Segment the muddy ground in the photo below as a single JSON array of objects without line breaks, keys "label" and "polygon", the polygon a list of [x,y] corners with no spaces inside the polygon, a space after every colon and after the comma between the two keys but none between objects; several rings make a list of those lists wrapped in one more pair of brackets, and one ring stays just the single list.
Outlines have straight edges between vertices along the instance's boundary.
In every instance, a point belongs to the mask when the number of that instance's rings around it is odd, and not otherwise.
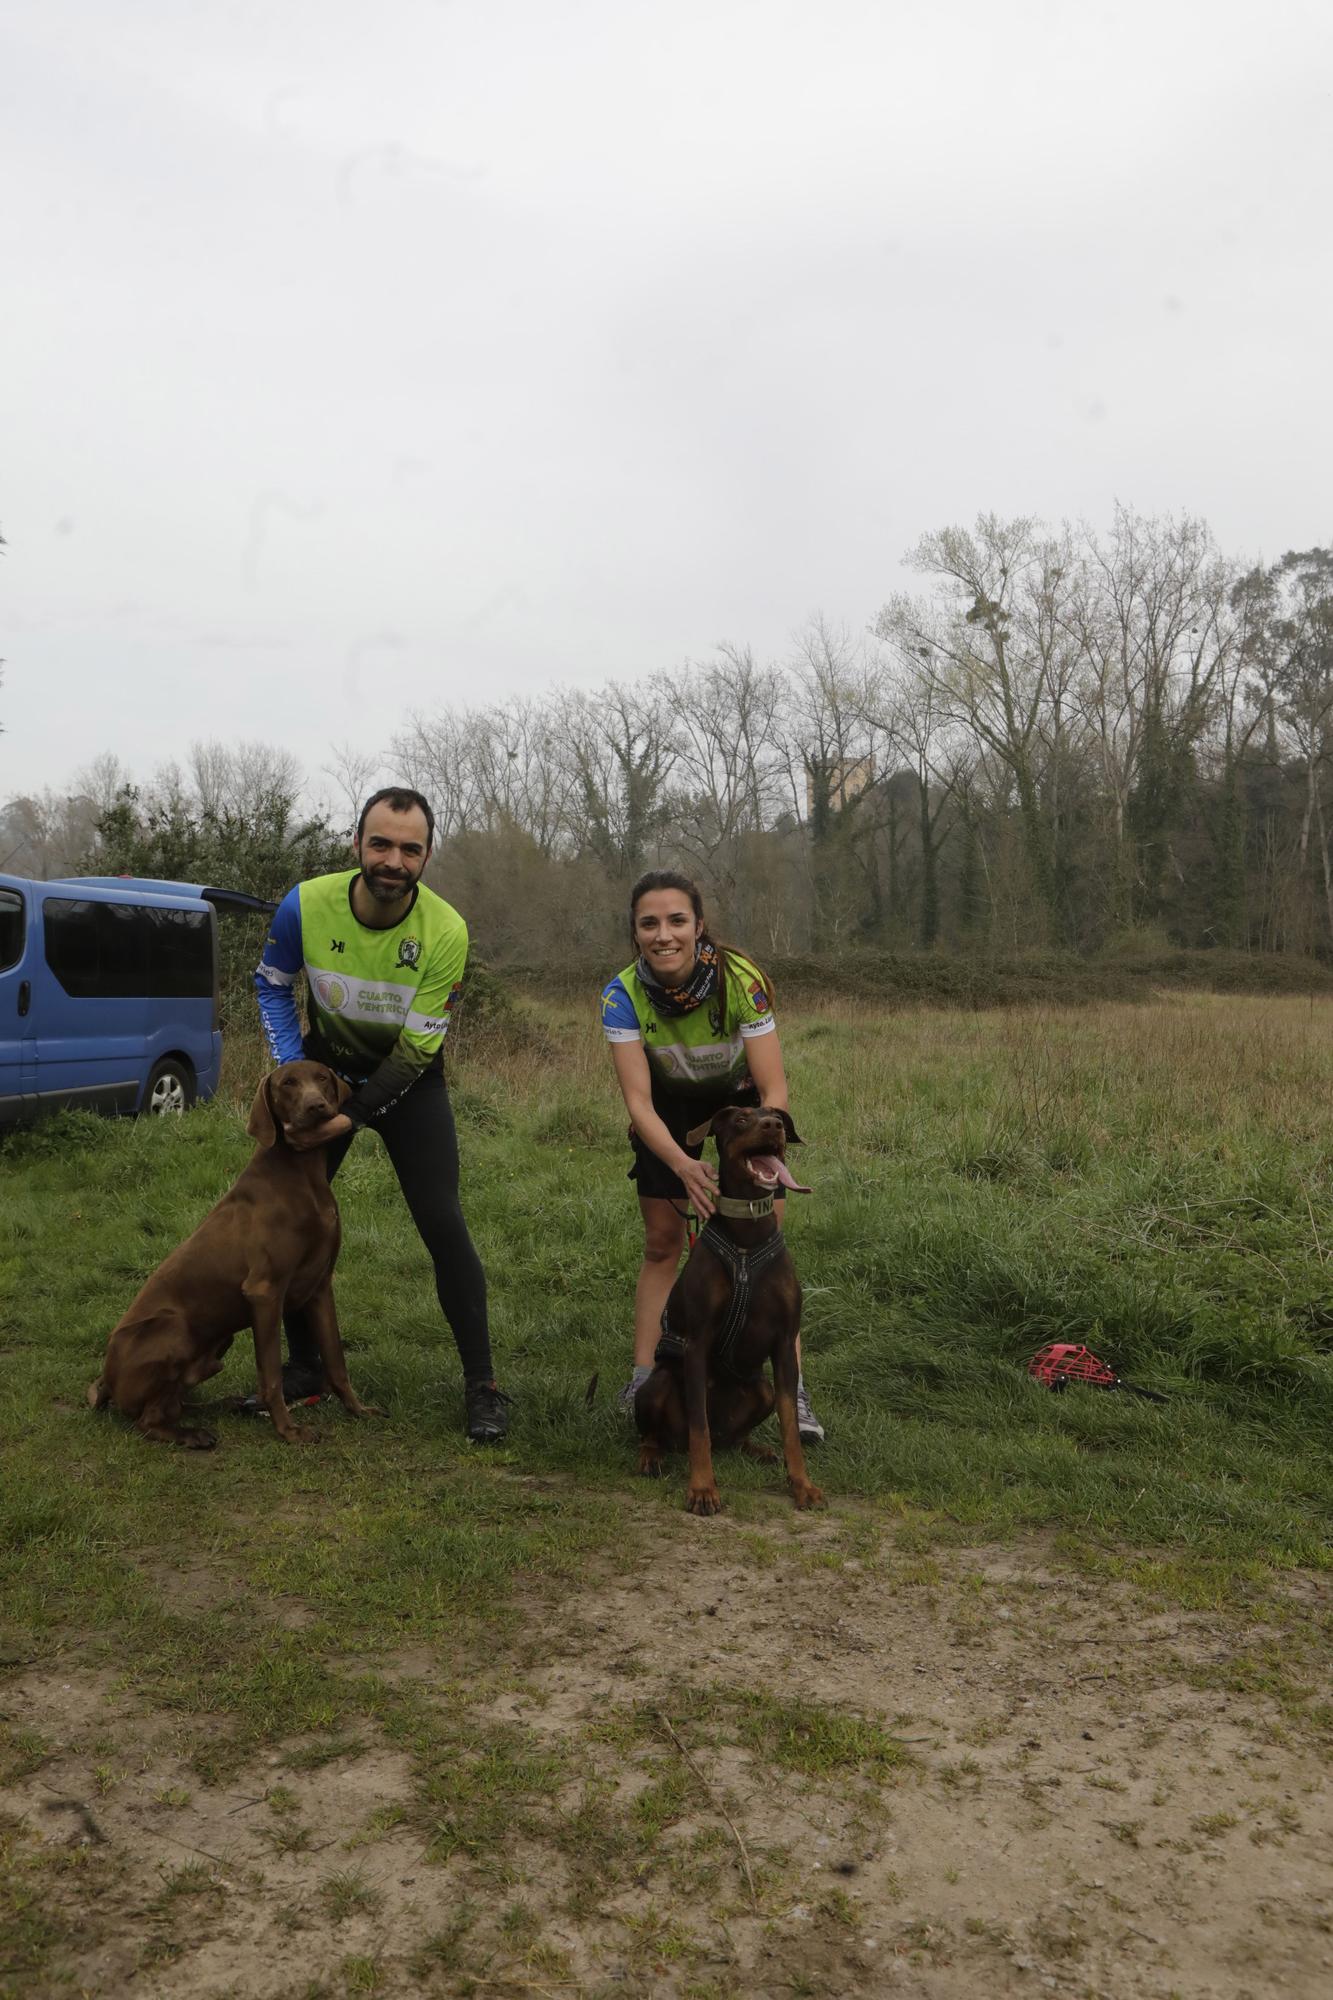
[{"label": "muddy ground", "polygon": [[[1297,1576],[1250,1614],[1186,1609],[1163,1593],[1065,1568],[1050,1546],[918,1552],[850,1534],[845,1513],[764,1536],[730,1518],[672,1523],[643,1572],[557,1593],[534,1578],[525,1616],[489,1647],[409,1652],[375,1664],[420,1725],[278,1744],[212,1784],[183,1758],[179,1716],[155,1710],[76,1650],[42,1671],[11,1658],[0,1686],[11,1777],[0,1796],[13,1872],[2,1992],[205,2000],[356,1994],[787,1996],[889,1993],[953,2000],[1050,1992],[1112,2000],[1238,2000],[1333,1993],[1333,1810],[1328,1779],[1328,1580]],[[192,1612],[207,1606],[211,1578],[201,1566],[161,1582]]]}]

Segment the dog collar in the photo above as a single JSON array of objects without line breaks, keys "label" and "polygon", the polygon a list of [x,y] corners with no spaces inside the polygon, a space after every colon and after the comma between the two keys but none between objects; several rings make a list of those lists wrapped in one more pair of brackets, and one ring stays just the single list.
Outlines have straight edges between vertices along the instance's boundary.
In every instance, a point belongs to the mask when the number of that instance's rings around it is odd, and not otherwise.
[{"label": "dog collar", "polygon": [[751,1200],[743,1200],[719,1195],[714,1198],[714,1211],[718,1214],[729,1219],[758,1219],[773,1213],[774,1196],[770,1193]]}]

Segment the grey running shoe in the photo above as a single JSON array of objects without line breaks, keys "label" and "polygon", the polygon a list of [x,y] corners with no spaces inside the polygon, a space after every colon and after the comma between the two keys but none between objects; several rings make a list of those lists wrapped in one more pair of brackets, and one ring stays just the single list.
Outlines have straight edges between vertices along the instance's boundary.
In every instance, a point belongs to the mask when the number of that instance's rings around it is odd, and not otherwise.
[{"label": "grey running shoe", "polygon": [[806,1389],[803,1383],[798,1386],[796,1404],[799,1436],[804,1443],[822,1443],[825,1438],[824,1428],[814,1412]]},{"label": "grey running shoe", "polygon": [[494,1444],[503,1441],[508,1432],[512,1399],[499,1390],[495,1381],[478,1380],[465,1382],[466,1429],[469,1440],[481,1444]]}]

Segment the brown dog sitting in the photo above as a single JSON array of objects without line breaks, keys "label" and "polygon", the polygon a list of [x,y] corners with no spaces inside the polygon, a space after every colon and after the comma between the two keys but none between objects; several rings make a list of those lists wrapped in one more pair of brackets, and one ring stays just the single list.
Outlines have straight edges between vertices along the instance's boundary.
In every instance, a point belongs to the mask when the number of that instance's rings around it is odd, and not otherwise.
[{"label": "brown dog sitting", "polygon": [[281,1329],[284,1304],[306,1308],[329,1383],[351,1415],[383,1414],[358,1400],[349,1381],[333,1300],[332,1275],[340,1247],[340,1216],[328,1179],[323,1148],[295,1151],[286,1134],[309,1129],[335,1115],[349,1088],[324,1065],[298,1060],[277,1068],[260,1084],[247,1127],[258,1148],[232,1188],[147,1281],[109,1338],[102,1374],[87,1390],[93,1408],[114,1405],[151,1439],[207,1450],[217,1442],[212,1432],[179,1424],[183,1394],[219,1372],[236,1333],[253,1328],[259,1390],[279,1437],[292,1444],[314,1441],[319,1433],[294,1424],[281,1391]]},{"label": "brown dog sitting", "polygon": [[[801,1288],[772,1208],[775,1188],[798,1188],[785,1164],[786,1143],[801,1141],[786,1111],[728,1107],[688,1135],[687,1144],[697,1144],[711,1131],[718,1149],[720,1197],[668,1299],[653,1372],[636,1392],[635,1417],[641,1440],[639,1471],[657,1477],[664,1452],[689,1449],[688,1511],[706,1516],[720,1511],[721,1501],[713,1472],[712,1449],[737,1447],[751,1456],[775,1463],[776,1453],[748,1442],[750,1432],[776,1408],[790,1489],[798,1510],[823,1504],[823,1495],[808,1479],[796,1415]],[[771,1362],[773,1382],[762,1371]]]}]

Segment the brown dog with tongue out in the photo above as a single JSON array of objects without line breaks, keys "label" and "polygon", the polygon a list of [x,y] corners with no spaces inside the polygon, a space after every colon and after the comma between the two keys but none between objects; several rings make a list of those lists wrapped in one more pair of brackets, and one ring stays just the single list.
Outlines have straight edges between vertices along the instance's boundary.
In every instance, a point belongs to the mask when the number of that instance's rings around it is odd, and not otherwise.
[{"label": "brown dog with tongue out", "polygon": [[[749,1442],[749,1435],[776,1407],[789,1485],[798,1510],[823,1504],[823,1495],[808,1479],[796,1418],[801,1288],[772,1206],[777,1188],[810,1192],[794,1180],[785,1162],[786,1145],[801,1142],[789,1115],[780,1109],[727,1107],[687,1136],[691,1146],[712,1133],[718,1150],[720,1197],[668,1299],[653,1371],[635,1394],[635,1416],[640,1438],[639,1472],[658,1477],[665,1452],[689,1450],[687,1510],[709,1516],[722,1508],[711,1459],[713,1449],[739,1448],[749,1456],[775,1463],[776,1453]],[[771,1362],[773,1381],[763,1372]]]}]

